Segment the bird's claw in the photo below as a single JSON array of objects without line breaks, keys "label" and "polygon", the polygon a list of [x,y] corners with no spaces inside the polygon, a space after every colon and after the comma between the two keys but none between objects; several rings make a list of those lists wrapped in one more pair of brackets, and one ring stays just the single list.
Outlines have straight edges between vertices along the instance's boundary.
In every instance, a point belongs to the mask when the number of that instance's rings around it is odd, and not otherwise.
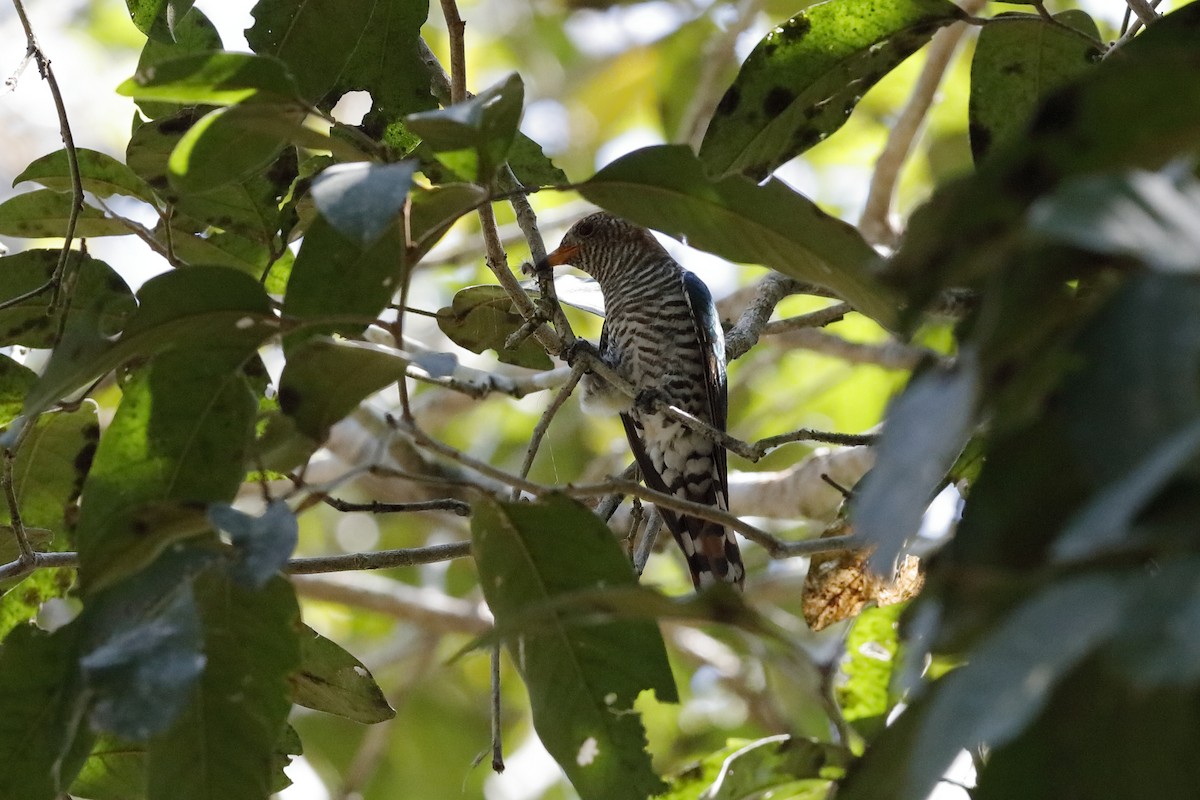
[{"label": "bird's claw", "polygon": [[597,347],[588,340],[580,338],[576,338],[563,349],[561,356],[568,364],[573,367],[580,357],[585,354],[597,360],[601,360],[601,356]]}]

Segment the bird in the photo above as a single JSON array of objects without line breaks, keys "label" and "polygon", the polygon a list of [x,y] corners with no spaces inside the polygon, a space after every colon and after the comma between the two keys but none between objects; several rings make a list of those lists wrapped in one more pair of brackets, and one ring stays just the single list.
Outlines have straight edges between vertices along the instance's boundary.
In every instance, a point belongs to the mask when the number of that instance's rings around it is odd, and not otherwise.
[{"label": "bird", "polygon": [[[728,511],[727,453],[721,445],[656,408],[655,399],[661,399],[724,432],[727,420],[727,386],[723,332],[711,293],[701,279],[678,264],[647,229],[601,210],[578,220],[564,235],[560,243],[537,267],[573,266],[596,279],[605,301],[605,319],[595,355],[638,390],[635,399],[588,371],[581,380],[583,406],[588,413],[619,414],[631,449],[647,486],[659,492]],[[695,589],[722,582],[742,588],[745,572],[735,533],[718,523],[659,507],[660,514],[686,558]]]}]

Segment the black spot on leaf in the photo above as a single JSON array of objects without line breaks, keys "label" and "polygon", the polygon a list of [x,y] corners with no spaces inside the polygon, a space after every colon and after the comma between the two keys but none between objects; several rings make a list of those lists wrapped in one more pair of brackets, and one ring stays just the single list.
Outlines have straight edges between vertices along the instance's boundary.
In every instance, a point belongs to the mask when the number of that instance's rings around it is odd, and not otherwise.
[{"label": "black spot on leaf", "polygon": [[776,116],[784,112],[795,99],[795,93],[786,88],[777,86],[771,89],[768,93],[763,102],[762,109],[768,116]]},{"label": "black spot on leaf", "polygon": [[776,32],[779,38],[786,44],[793,44],[798,42],[804,38],[811,29],[811,23],[805,15],[801,14],[785,22],[778,28]]},{"label": "black spot on leaf", "polygon": [[1037,137],[1062,131],[1072,126],[1078,117],[1079,96],[1075,88],[1067,88],[1057,92],[1047,100],[1038,112],[1033,121],[1030,132]]}]

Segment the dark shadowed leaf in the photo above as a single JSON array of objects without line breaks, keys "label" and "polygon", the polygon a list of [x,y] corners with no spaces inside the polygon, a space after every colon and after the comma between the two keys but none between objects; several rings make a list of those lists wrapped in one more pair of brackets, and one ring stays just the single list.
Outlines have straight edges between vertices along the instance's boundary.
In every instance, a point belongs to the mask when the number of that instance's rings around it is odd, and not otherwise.
[{"label": "dark shadowed leaf", "polygon": [[208,507],[208,518],[213,525],[228,534],[236,554],[229,573],[233,580],[247,588],[259,589],[286,564],[296,546],[299,528],[294,514],[284,501],[272,501],[260,517],[244,514],[226,503],[214,503]]},{"label": "dark shadowed leaf", "polygon": [[302,626],[300,634],[301,662],[299,670],[291,676],[292,701],[302,706],[367,724],[373,724],[394,718],[396,713],[365,666],[349,652],[306,626]]},{"label": "dark shadowed leaf", "polygon": [[503,81],[483,91],[473,98],[441,110],[424,112],[408,116],[405,121],[408,128],[423,138],[423,144],[438,153],[445,164],[458,174],[482,184],[490,183],[497,169],[505,160],[515,137],[523,108],[524,88],[520,76],[514,73]]},{"label": "dark shadowed leaf", "polygon": [[[288,677],[300,664],[297,630],[299,614],[291,584],[276,576],[261,591],[245,588],[215,568],[197,580],[196,595],[204,627],[205,670],[188,707],[170,730],[152,740],[147,752],[149,797],[170,797],[179,800],[261,800],[271,793],[275,779],[274,758],[289,710]],[[190,780],[179,780],[186,773]]]},{"label": "dark shadowed leaf", "polygon": [[719,104],[701,145],[700,157],[712,175],[720,176],[738,172],[760,179],[841,127],[866,91],[902,61],[926,43],[939,28],[961,18],[963,13],[949,0],[893,0],[889,2],[865,2],[861,0],[834,0],[814,4],[773,30],[753,50]]},{"label": "dark shadowed leaf", "polygon": [[320,444],[328,435],[330,427],[348,415],[366,398],[402,378],[409,362],[401,353],[370,344],[318,337],[306,341],[290,352],[280,380],[279,397],[281,409],[295,420],[298,430],[310,437],[314,445]]},{"label": "dark shadowed leaf", "polygon": [[149,356],[172,348],[196,346],[237,350],[246,357],[265,339],[278,330],[269,299],[257,281],[242,273],[223,267],[197,267],[165,273],[146,282],[137,294],[140,304],[117,341],[111,342],[92,331],[94,345],[85,350],[60,346],[55,351],[39,383],[26,399],[26,414],[39,411],[58,399],[133,358]]},{"label": "dark shadowed leaf", "polygon": [[214,110],[202,118],[183,135],[167,161],[169,178],[176,189],[188,193],[202,193],[244,180],[263,171],[278,159],[288,141],[277,134],[248,128],[242,121],[248,118],[259,120],[268,117],[277,117],[280,124],[299,128],[306,112],[295,108],[277,105],[236,106]]},{"label": "dark shadowed leaf", "polygon": [[[534,723],[540,738],[570,778],[582,799],[639,800],[663,788],[645,751],[645,735],[632,705],[642,691],[653,690],[661,702],[678,699],[661,637],[654,622],[629,620],[591,624],[558,620],[507,638],[529,690]],[[483,591],[499,625],[574,591],[635,585],[633,570],[606,525],[582,506],[566,498],[554,496],[535,503],[502,503],[486,496],[473,504],[472,542]]]},{"label": "dark shadowed leaf", "polygon": [[289,188],[296,174],[295,158],[286,153],[262,172],[239,181],[201,192],[181,191],[171,183],[168,162],[184,135],[208,110],[203,108],[189,108],[140,125],[132,133],[126,152],[126,164],[153,187],[163,200],[170,203],[184,216],[227,232],[235,233],[267,245],[275,245],[283,218],[279,200]]},{"label": "dark shadowed leaf", "polygon": [[1200,272],[1200,182],[1188,170],[1175,166],[1158,172],[1132,171],[1124,174],[1084,175],[1065,182],[1059,189],[1030,208],[1028,226],[1034,234],[1090,251],[1134,258],[1156,269],[1192,273]]},{"label": "dark shadowed leaf", "polygon": [[742,800],[754,797],[785,797],[794,800],[826,800],[833,785],[827,778],[833,773],[838,773],[851,756],[847,751],[835,745],[787,735],[778,735],[752,741],[734,739],[724,748],[707,756],[670,780],[670,790],[661,796],[661,800]]},{"label": "dark shadowed leaf", "polygon": [[78,673],[78,626],[69,625],[51,634],[29,625],[19,625],[6,637],[0,650],[0,705],[5,710],[0,716],[0,797],[27,800],[54,800],[70,785],[91,744],[91,735],[84,721],[86,702]]},{"label": "dark shadowed leaf", "polygon": [[319,211],[339,232],[365,249],[375,242],[394,221],[404,207],[417,165],[413,160],[390,164],[374,164],[368,163],[336,164],[323,171],[313,180],[311,196]]},{"label": "dark shadowed leaf", "polygon": [[142,65],[134,76],[117,87],[118,94],[134,98],[190,104],[231,105],[247,101],[278,103],[292,101],[298,96],[298,90],[285,65],[277,59],[253,54],[218,51],[209,51],[184,55],[173,59]]},{"label": "dark shadowed leaf", "polygon": [[[48,189],[41,189],[14,196],[0,204],[0,235],[28,238],[60,238],[65,236],[74,199],[71,195]],[[124,222],[107,216],[97,208],[84,204],[77,219],[74,233],[76,237],[97,237],[127,235],[132,232]]]},{"label": "dark shadowed leaf", "polygon": [[428,14],[428,0],[381,0],[347,3],[340,0],[264,0],[253,7],[254,23],[247,31],[247,39],[254,52],[275,56],[285,62],[299,85],[302,96],[328,110],[346,92],[360,90],[369,92],[374,103],[362,125],[373,135],[384,139],[391,145],[406,148],[413,144],[412,136],[403,131],[398,121],[406,114],[437,106],[429,92],[429,76],[417,50],[421,28]]},{"label": "dark shadowed leaf", "polygon": [[[84,148],[77,148],[76,153],[81,183],[84,190],[104,198],[116,195],[134,197],[150,203],[155,203],[154,193],[147,183],[123,163],[104,153]],[[35,181],[50,189],[61,192],[72,192],[72,184],[66,150],[57,150],[33,161],[13,180],[13,185],[25,181]]]},{"label": "dark shadowed leaf", "polygon": [[455,221],[464,215],[476,209],[487,197],[487,192],[482,187],[467,183],[449,183],[428,188],[412,187],[409,226],[414,247],[408,256],[413,262],[422,256],[437,243]]},{"label": "dark shadowed leaf", "polygon": [[191,585],[196,575],[212,557],[207,553],[180,549],[168,553],[151,568],[92,597],[78,621],[84,630],[79,664],[92,699],[89,720],[94,730],[107,732],[128,740],[142,742],[170,727],[188,702],[205,663],[200,620]]},{"label": "dark shadowed leaf", "polygon": [[350,322],[340,321],[309,328],[288,338],[287,346],[321,332],[360,333],[387,305],[399,287],[406,263],[403,231],[399,221],[394,222],[369,247],[363,248],[342,234],[324,218],[317,218],[308,230],[292,268],[283,307],[284,316],[319,323],[322,318],[358,318]]},{"label": "dark shadowed leaf", "polygon": [[[1106,577],[1083,577],[1049,588],[1017,609],[973,653],[971,663],[951,673],[937,685],[923,717],[909,766],[896,780],[895,800],[924,800],[958,752],[985,744],[996,748],[1017,735],[1040,711],[1056,683],[1115,631],[1124,609],[1125,597],[1120,582]],[[845,797],[854,800],[868,796],[850,791]]]},{"label": "dark shadowed leaf", "polygon": [[706,176],[703,165],[686,146],[655,146],[633,152],[607,166],[577,189],[584,197],[606,209],[732,261],[765,265],[797,279],[826,287],[887,328],[898,319],[898,301],[892,292],[875,281],[869,270],[878,257],[855,228],[821,211],[814,203],[774,178],[761,186],[737,174],[715,181]]},{"label": "dark shadowed leaf", "polygon": [[203,508],[211,502],[229,502],[245,474],[245,455],[252,438],[257,403],[237,365],[248,356],[241,348],[220,349],[186,349],[160,354],[125,385],[123,398],[111,425],[103,435],[84,491],[76,536],[80,560],[80,579],[90,591],[130,574],[150,563],[172,542],[206,533],[209,529]]},{"label": "dark shadowed leaf", "polygon": [[856,531],[875,546],[868,563],[875,572],[890,575],[906,542],[917,533],[923,514],[969,439],[975,425],[979,388],[978,359],[965,349],[951,370],[933,368],[915,377],[889,410],[874,467],[857,487],[851,502],[851,515]]},{"label": "dark shadowed leaf", "polygon": [[[120,332],[135,307],[132,295],[127,285],[108,264],[73,251],[67,265],[75,274],[76,287],[64,332],[63,347],[82,349],[80,355],[86,356],[107,345],[106,338]],[[3,345],[18,344],[36,348],[47,348],[56,344],[62,314],[47,314],[52,294],[47,291],[0,310],[0,341]],[[0,259],[0,295],[11,300],[44,286],[56,268],[61,254],[60,250],[33,249]]]},{"label": "dark shadowed leaf", "polygon": [[550,369],[554,363],[533,337],[527,337],[514,348],[506,348],[506,339],[523,326],[524,320],[503,288],[496,285],[480,285],[464,288],[456,293],[450,306],[439,309],[437,316],[439,328],[457,344],[473,352],[482,353],[489,349],[495,350],[501,362],[536,369]]},{"label": "dark shadowed leaf", "polygon": [[1023,131],[1037,107],[1046,94],[1080,74],[1098,61],[1101,51],[1099,33],[1093,20],[1082,10],[1068,10],[1055,16],[1056,23],[1030,14],[1002,14],[993,18],[981,29],[971,64],[971,88],[969,112],[971,146],[976,163],[994,146],[1010,142]]}]

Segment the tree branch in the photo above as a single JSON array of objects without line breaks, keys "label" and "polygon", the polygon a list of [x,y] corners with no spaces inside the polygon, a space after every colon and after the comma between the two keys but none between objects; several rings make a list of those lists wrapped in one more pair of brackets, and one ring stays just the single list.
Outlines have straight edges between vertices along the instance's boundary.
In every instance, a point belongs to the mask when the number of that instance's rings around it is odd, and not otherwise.
[{"label": "tree branch", "polygon": [[[894,247],[900,238],[890,221],[891,207],[900,172],[923,125],[939,85],[953,54],[967,27],[966,23],[959,22],[939,31],[929,44],[926,61],[908,102],[891,128],[883,151],[877,161],[870,185],[868,197],[859,225],[860,230],[869,242]],[[966,0],[960,4],[964,12],[971,15],[976,13],[986,4],[986,0]]]}]

